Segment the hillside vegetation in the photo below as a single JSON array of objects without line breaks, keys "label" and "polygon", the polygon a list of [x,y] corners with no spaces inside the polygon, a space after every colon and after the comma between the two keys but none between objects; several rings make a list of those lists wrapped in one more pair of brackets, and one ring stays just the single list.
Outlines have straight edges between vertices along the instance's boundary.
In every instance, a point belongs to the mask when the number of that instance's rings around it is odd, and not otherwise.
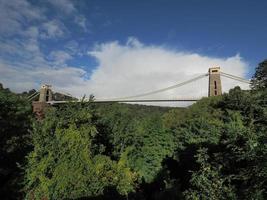
[{"label": "hillside vegetation", "polygon": [[35,120],[31,110],[31,106],[23,95],[14,94],[7,89],[0,89],[0,102],[1,106],[0,115],[0,143],[0,176],[1,180],[0,191],[2,199],[119,199],[158,200],[162,199],[219,200],[239,199],[246,200],[255,199],[260,200],[267,199],[267,60],[259,64],[251,81],[252,91],[243,91],[237,86],[221,96],[205,98],[187,108],[168,108],[122,104],[103,104],[85,103],[68,104],[50,108],[46,113],[45,119],[39,121]]}]

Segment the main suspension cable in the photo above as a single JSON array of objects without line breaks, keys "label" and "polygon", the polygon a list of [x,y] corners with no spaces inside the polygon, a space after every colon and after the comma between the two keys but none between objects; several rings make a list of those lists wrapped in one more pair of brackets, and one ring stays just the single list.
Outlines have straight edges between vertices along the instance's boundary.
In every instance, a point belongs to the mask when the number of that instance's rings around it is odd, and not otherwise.
[{"label": "main suspension cable", "polygon": [[39,95],[39,92],[36,92],[36,94],[30,98],[28,98],[28,102],[29,101],[33,99]]},{"label": "main suspension cable", "polygon": [[[208,75],[208,73],[204,73],[206,74],[203,74],[192,79],[185,81],[181,83],[175,84],[175,85],[164,88],[157,90],[149,92],[136,95],[123,97],[117,98],[113,98],[107,100],[115,100],[119,99],[122,100],[134,98],[142,97],[158,93],[166,91],[172,89],[180,87],[195,81],[204,77]],[[104,99],[102,100],[106,100],[108,99]]]},{"label": "main suspension cable", "polygon": [[227,78],[228,78],[241,82],[245,83],[250,84],[250,81],[243,78],[232,75],[225,73],[221,72],[221,75]]},{"label": "main suspension cable", "polygon": [[226,76],[228,76],[230,79],[230,77],[235,79],[235,80],[239,79],[238,80],[246,82],[250,82],[250,80],[245,79],[241,77],[226,73],[222,72],[221,71],[221,75]]},{"label": "main suspension cable", "polygon": [[[191,79],[174,85],[164,88],[156,90],[149,92],[139,94],[131,96],[120,97],[107,99],[101,99],[101,101],[109,101],[124,100],[141,97],[145,97],[146,96],[155,94],[169,90],[180,87],[193,82],[197,80],[201,79],[209,75],[209,73],[204,73],[206,74],[201,74],[201,75]],[[244,79],[244,78],[229,74],[228,73],[220,72],[221,76],[234,80],[245,83],[249,84],[251,82],[248,80]],[[38,95],[41,93],[38,91],[36,91],[36,92],[27,97],[29,101],[33,99]],[[61,94],[74,98],[72,95],[64,92],[58,92]],[[94,99],[97,101],[100,99]]]},{"label": "main suspension cable", "polygon": [[34,96],[35,96],[36,93],[37,95],[38,91],[35,91],[35,92],[27,97],[29,99]]}]

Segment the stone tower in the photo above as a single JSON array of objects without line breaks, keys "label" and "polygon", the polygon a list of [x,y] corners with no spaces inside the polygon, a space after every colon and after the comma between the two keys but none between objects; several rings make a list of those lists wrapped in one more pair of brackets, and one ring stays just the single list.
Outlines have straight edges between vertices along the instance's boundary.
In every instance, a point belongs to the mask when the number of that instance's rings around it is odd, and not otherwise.
[{"label": "stone tower", "polygon": [[222,90],[220,74],[220,67],[212,67],[214,68],[209,68],[209,85],[208,96],[217,96],[222,94]]},{"label": "stone tower", "polygon": [[52,101],[52,90],[50,85],[43,85],[40,90],[39,99],[39,101],[36,101],[32,102],[33,110],[37,119],[40,120],[44,118],[45,110],[45,109],[49,107],[48,101]]},{"label": "stone tower", "polygon": [[42,85],[41,90],[40,88],[39,102],[43,102],[52,101],[52,94],[51,85]]}]

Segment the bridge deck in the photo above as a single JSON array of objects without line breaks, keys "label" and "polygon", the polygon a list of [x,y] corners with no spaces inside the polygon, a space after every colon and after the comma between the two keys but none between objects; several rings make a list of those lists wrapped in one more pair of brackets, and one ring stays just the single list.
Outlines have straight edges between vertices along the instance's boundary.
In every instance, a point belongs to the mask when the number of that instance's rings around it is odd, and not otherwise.
[{"label": "bridge deck", "polygon": [[[126,103],[135,103],[155,102],[194,102],[200,100],[198,99],[149,99],[133,100],[124,100],[120,99],[118,100],[96,100],[91,102],[94,103]],[[77,102],[81,102],[79,101],[49,101],[46,103],[53,104],[59,104],[71,102],[73,103]]]}]

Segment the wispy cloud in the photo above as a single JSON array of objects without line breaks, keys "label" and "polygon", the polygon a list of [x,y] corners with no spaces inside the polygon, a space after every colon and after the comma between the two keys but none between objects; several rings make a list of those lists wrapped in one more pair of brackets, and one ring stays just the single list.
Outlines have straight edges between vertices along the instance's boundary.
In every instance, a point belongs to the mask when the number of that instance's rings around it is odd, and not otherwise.
[{"label": "wispy cloud", "polygon": [[23,0],[15,0],[9,1],[1,0],[0,3],[0,34],[4,34],[8,36],[20,33],[17,31],[23,29],[23,24],[29,22],[31,22],[37,20],[43,20],[46,18],[43,14],[43,11],[37,7],[36,7],[32,5],[27,1]]},{"label": "wispy cloud", "polygon": [[53,61],[54,65],[59,66],[66,66],[66,62],[71,59],[72,59],[72,56],[68,53],[64,51],[60,51],[61,50],[57,51],[53,51],[49,54],[48,58],[52,61]]},{"label": "wispy cloud", "polygon": [[45,39],[48,38],[56,38],[64,36],[65,33],[66,35],[67,29],[63,23],[58,20],[54,20],[56,19],[49,21],[48,21],[42,24],[43,25],[39,28],[42,30],[42,34],[41,32],[40,37]]},{"label": "wispy cloud", "polygon": [[[38,7],[26,0],[14,0],[10,1],[0,0],[0,82],[13,89],[16,91],[20,91],[38,87],[43,82],[52,82],[63,86],[62,81],[58,81],[60,77],[69,76],[66,74],[74,74],[74,77],[79,77],[86,72],[78,68],[68,67],[66,62],[71,59],[74,55],[79,53],[78,48],[77,50],[78,43],[72,39],[70,41],[69,49],[63,46],[59,47],[53,47],[49,49],[49,52],[44,53],[44,47],[47,40],[65,39],[69,32],[62,19],[52,15],[46,7],[46,3],[40,4],[44,7]],[[74,23],[76,16],[80,17],[80,23],[83,23],[82,27],[86,28],[85,21],[80,13],[78,16],[77,11],[72,1],[51,1],[53,5],[57,8],[61,7],[63,13],[72,18]],[[59,74],[63,75],[56,79],[52,77]],[[70,76],[68,80],[73,80]],[[72,48],[72,52],[70,52],[70,48]]]},{"label": "wispy cloud", "polygon": [[75,21],[82,29],[83,27],[83,30],[87,32],[88,31],[87,22],[86,18],[84,16],[80,15],[79,15],[75,17]]},{"label": "wispy cloud", "polygon": [[83,81],[82,77],[86,72],[81,69],[73,67],[61,67],[57,68],[57,67],[44,66],[44,65],[36,67],[18,66],[10,65],[6,63],[0,62],[0,80],[5,86],[10,88],[15,91],[27,91],[31,88],[35,88],[38,89],[42,83],[43,84],[48,83],[53,85],[56,88],[67,88],[71,87],[74,83],[77,88],[81,84],[83,87]]},{"label": "wispy cloud", "polygon": [[68,16],[68,21],[76,24],[81,27],[83,31],[88,31],[87,22],[86,18],[75,9],[74,1],[62,0],[53,1],[49,1],[52,6],[62,14],[59,15],[51,14],[45,4],[39,4],[43,7],[39,7],[30,3],[29,1],[25,0],[14,0],[10,1],[0,0],[0,32],[1,36],[6,38],[11,36],[20,35],[36,37],[39,36],[44,39],[45,38],[54,38],[64,36],[68,30],[64,24],[63,18],[59,16],[63,15]]},{"label": "wispy cloud", "polygon": [[79,13],[77,9],[75,8],[74,1],[68,0],[48,0],[49,3],[58,11],[64,14],[64,15],[68,15],[72,17],[73,18],[75,23],[79,26],[85,31],[88,31],[87,23],[88,23],[85,17]]},{"label": "wispy cloud", "polygon": [[71,13],[76,12],[76,9],[73,4],[73,1],[67,0],[49,0],[47,1],[59,10],[65,13],[66,14],[73,14]]}]

